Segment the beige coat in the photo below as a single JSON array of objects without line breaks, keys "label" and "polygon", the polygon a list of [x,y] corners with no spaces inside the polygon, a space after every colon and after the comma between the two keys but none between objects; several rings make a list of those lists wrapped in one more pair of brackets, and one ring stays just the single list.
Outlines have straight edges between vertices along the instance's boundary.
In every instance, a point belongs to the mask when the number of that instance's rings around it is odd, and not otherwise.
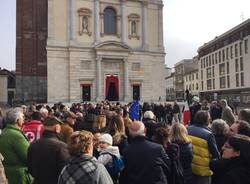
[{"label": "beige coat", "polygon": [[7,178],[6,177],[4,168],[2,163],[3,159],[3,157],[0,152],[0,183],[3,184],[8,184]]}]

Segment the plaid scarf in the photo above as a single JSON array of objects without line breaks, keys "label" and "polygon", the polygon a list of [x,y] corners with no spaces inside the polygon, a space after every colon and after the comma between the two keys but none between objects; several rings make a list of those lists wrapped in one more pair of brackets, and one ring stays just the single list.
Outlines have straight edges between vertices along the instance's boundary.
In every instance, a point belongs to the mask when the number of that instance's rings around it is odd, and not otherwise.
[{"label": "plaid scarf", "polygon": [[74,183],[82,184],[93,183],[94,179],[95,181],[94,175],[97,168],[97,160],[93,157],[83,154],[81,155],[80,155],[73,157],[69,164],[64,167],[59,177],[59,179],[58,184],[76,184]]}]

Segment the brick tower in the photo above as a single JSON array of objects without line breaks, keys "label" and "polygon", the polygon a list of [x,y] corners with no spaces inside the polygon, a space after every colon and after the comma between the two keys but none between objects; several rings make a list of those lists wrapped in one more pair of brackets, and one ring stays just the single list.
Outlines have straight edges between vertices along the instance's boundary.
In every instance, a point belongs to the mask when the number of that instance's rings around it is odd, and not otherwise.
[{"label": "brick tower", "polygon": [[16,94],[15,101],[18,103],[47,102],[47,61],[46,46],[48,31],[48,26],[47,22],[48,14],[48,0],[16,0]]}]

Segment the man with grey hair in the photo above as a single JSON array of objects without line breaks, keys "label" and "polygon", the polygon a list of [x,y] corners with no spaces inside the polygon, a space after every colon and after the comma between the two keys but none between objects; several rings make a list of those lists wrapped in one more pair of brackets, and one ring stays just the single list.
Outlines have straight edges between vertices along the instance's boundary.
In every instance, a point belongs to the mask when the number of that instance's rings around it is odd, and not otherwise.
[{"label": "man with grey hair", "polygon": [[216,142],[217,147],[219,152],[221,152],[221,149],[225,142],[227,138],[229,131],[229,127],[228,125],[224,120],[220,119],[215,119],[217,120],[213,120],[211,127],[212,133],[214,134]]},{"label": "man with grey hair", "polygon": [[15,108],[7,112],[6,117],[7,126],[6,127],[2,132],[1,136],[0,137],[0,151],[4,158],[3,164],[5,168],[6,175],[9,181],[9,183],[27,184],[32,183],[31,178],[27,171],[27,152],[29,145],[28,139],[26,137],[21,130],[21,128],[24,122],[24,116],[23,112],[21,108]]},{"label": "man with grey hair", "polygon": [[131,137],[132,137],[131,144],[126,147],[124,153],[124,158],[125,168],[121,174],[120,183],[123,184],[132,183],[137,184],[141,183],[146,184],[151,184],[155,183],[162,184],[167,184],[171,175],[170,170],[170,162],[169,158],[164,149],[161,145],[148,141],[145,136],[145,128],[143,123],[139,121],[134,121],[129,128],[129,132]]}]

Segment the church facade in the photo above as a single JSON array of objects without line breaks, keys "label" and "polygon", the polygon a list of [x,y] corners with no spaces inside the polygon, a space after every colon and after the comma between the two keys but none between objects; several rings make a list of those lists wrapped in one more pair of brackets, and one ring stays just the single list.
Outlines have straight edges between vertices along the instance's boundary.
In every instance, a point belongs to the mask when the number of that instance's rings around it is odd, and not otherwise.
[{"label": "church facade", "polygon": [[113,101],[121,101],[128,102],[137,99],[144,101],[156,101],[165,95],[164,72],[165,66],[164,61],[165,55],[163,43],[163,5],[162,0],[48,0],[48,24],[47,53],[47,101],[51,103],[60,101],[65,102],[94,101],[100,101],[106,99]]}]

